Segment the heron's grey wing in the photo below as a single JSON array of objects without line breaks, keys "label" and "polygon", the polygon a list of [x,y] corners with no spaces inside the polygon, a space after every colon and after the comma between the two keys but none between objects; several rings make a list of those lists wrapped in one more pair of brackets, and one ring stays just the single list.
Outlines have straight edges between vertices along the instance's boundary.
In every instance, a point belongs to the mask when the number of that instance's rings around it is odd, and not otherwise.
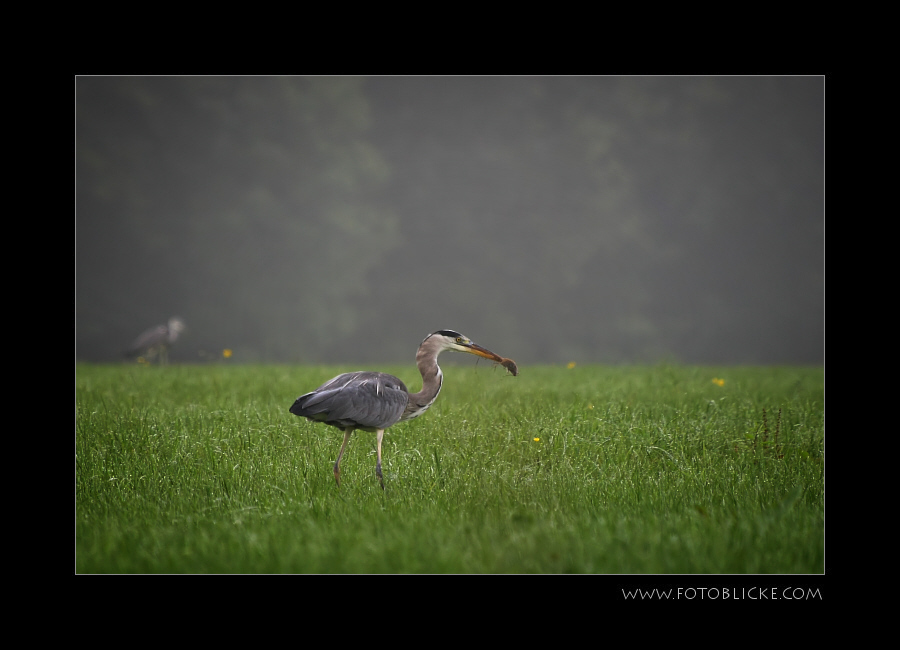
[{"label": "heron's grey wing", "polygon": [[328,402],[330,398],[339,393],[349,384],[359,380],[362,375],[374,373],[365,373],[359,370],[358,372],[346,373],[336,376],[323,384],[311,392],[298,397],[291,409],[293,413],[294,408],[310,410],[314,412],[320,412],[326,408],[322,405]]},{"label": "heron's grey wing", "polygon": [[298,397],[290,409],[293,414],[340,427],[352,426],[364,429],[384,429],[396,423],[404,412],[408,401],[408,392],[402,381],[388,374],[375,372],[356,372],[337,376],[314,391]]}]

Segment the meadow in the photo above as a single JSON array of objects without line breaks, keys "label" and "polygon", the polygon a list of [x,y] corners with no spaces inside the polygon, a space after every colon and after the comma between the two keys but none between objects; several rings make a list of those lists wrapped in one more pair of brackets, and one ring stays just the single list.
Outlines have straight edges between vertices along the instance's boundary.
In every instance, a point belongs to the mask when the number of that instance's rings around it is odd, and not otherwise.
[{"label": "meadow", "polygon": [[[508,574],[512,573],[645,574],[822,574],[824,570],[824,370],[820,367],[705,367],[671,364],[636,366],[521,366],[518,378],[491,364],[444,365],[443,392],[427,415],[389,429],[384,439],[384,491],[375,476],[375,434],[356,432],[342,461],[341,486],[336,486],[331,469],[342,441],[341,431],[294,416],[287,411],[295,398],[335,375],[358,367],[214,364],[159,367],[75,364],[75,573],[415,573]],[[413,364],[376,368],[398,375],[413,391],[422,383]]]}]

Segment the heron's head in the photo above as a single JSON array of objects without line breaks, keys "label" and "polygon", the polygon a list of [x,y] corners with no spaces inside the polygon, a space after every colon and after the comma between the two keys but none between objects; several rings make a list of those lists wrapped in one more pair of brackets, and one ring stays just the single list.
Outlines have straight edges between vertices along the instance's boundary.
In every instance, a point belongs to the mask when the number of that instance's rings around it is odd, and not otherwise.
[{"label": "heron's head", "polygon": [[473,354],[497,362],[501,362],[503,358],[481,346],[477,345],[467,337],[453,330],[439,330],[428,336],[423,343],[428,342],[436,343],[438,353],[444,350],[453,350]]},{"label": "heron's head", "polygon": [[169,319],[167,327],[168,327],[169,333],[170,338],[174,341],[177,336],[185,330],[186,326],[183,320],[178,317],[173,317]]}]

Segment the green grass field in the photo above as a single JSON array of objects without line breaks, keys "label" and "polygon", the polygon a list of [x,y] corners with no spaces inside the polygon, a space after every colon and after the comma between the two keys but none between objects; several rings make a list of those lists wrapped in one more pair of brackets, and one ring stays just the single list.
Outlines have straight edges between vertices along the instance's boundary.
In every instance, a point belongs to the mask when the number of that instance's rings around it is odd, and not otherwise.
[{"label": "green grass field", "polygon": [[[518,378],[484,363],[444,367],[444,388],[434,407],[423,417],[388,429],[384,444],[384,492],[375,476],[375,435],[357,431],[342,461],[342,485],[337,488],[331,470],[341,442],[341,431],[293,416],[287,411],[295,398],[349,367],[209,365],[159,367],[76,365],[75,493],[76,573],[477,573],[726,574],[820,574],[824,572],[824,372],[823,368],[655,366],[521,366]],[[422,386],[414,365],[376,368],[397,374],[414,391]]]}]

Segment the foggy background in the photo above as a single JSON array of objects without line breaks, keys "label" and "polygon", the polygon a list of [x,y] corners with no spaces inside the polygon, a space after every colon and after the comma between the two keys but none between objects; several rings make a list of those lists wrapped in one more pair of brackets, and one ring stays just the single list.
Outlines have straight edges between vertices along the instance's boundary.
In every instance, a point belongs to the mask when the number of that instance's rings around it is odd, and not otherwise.
[{"label": "foggy background", "polygon": [[75,359],[118,362],[138,333],[177,314],[189,327],[170,354],[172,362],[221,360],[223,349],[233,350],[232,362],[412,363],[418,343],[434,329],[454,329],[517,363],[644,362],[810,364],[824,363],[824,78],[812,77],[80,77],[76,80]]}]

